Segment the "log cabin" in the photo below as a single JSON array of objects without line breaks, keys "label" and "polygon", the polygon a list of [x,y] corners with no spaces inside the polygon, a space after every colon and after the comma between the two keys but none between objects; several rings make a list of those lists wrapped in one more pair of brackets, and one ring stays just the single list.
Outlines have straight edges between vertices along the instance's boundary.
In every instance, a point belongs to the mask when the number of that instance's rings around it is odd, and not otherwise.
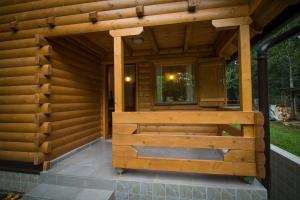
[{"label": "log cabin", "polygon": [[[298,0],[281,1],[266,0],[74,0],[1,0],[0,6],[0,161],[37,166],[42,166],[45,170],[49,168],[51,161],[74,149],[99,138],[106,139],[112,138],[112,167],[118,169],[138,169],[246,176],[264,178],[265,168],[263,114],[253,111],[252,100],[251,65],[250,40],[263,31],[264,27],[287,8],[299,2]],[[140,157],[138,147],[216,149],[223,150],[223,160],[199,160],[183,158]],[[225,72],[226,62],[237,54],[239,59],[239,76],[240,108],[236,110],[226,108],[226,82]],[[242,128],[235,128],[236,123]]]}]

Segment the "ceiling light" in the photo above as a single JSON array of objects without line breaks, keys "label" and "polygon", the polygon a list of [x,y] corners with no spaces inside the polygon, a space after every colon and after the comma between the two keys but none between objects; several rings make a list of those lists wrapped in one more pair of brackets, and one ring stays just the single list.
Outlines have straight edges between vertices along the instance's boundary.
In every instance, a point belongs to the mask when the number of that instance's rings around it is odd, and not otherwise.
[{"label": "ceiling light", "polygon": [[142,37],[133,37],[132,40],[133,43],[136,44],[142,44],[144,42],[144,38]]}]

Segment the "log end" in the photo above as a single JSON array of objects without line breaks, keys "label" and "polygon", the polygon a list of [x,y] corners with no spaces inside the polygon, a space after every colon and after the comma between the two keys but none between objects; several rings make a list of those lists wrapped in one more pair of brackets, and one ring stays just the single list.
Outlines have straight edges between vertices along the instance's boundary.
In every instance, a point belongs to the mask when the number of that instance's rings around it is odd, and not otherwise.
[{"label": "log end", "polygon": [[137,6],[136,7],[136,14],[138,18],[142,18],[144,15],[144,5],[139,5]]},{"label": "log end", "polygon": [[99,22],[98,21],[98,16],[97,18],[98,12],[96,11],[92,11],[94,12],[90,12],[89,15],[89,20],[93,23]]}]

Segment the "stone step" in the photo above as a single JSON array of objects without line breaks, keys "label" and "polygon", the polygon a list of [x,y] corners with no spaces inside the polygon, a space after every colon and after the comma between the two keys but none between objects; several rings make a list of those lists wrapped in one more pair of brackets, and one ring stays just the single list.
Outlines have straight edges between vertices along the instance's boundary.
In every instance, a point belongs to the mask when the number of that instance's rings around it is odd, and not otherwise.
[{"label": "stone step", "polygon": [[29,192],[24,195],[23,199],[26,200],[114,200],[114,192],[110,190],[94,189],[86,188],[74,187],[58,185],[46,184],[40,184],[37,186]]}]

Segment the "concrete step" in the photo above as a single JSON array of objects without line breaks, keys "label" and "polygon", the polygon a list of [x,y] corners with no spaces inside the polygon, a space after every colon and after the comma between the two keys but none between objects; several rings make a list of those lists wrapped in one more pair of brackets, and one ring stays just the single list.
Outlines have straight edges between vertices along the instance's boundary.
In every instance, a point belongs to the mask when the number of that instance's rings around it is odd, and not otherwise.
[{"label": "concrete step", "polygon": [[109,190],[94,189],[75,187],[47,184],[40,184],[37,186],[32,190],[24,195],[23,199],[26,200],[114,200],[114,192]]}]

